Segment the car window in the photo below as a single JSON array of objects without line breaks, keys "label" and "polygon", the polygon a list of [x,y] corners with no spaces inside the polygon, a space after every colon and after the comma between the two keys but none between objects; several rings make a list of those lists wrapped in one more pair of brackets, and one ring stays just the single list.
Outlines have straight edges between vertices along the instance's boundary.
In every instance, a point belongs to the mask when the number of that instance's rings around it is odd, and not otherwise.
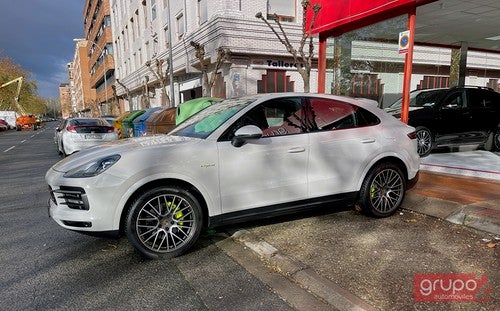
[{"label": "car window", "polygon": [[486,108],[486,107],[490,108],[496,105],[500,105],[500,94],[482,89],[468,89],[468,99],[469,107],[474,108]]},{"label": "car window", "polygon": [[309,127],[311,131],[323,131],[343,129],[357,127],[373,125],[377,124],[381,121],[377,117],[368,111],[358,106],[343,102],[329,99],[317,98],[311,98],[309,101],[308,117],[307,118]]},{"label": "car window", "polygon": [[69,125],[76,126],[106,126],[108,125],[104,120],[100,119],[74,119],[69,122]]},{"label": "car window", "polygon": [[489,91],[484,93],[484,106],[488,108],[490,108],[495,107],[500,108],[500,93],[497,93],[493,91]]},{"label": "car window", "polygon": [[263,137],[279,136],[303,133],[305,131],[305,127],[303,123],[303,107],[302,103],[303,99],[295,97],[293,98],[286,98],[268,101],[259,106],[264,111],[265,122],[267,127],[263,128]]},{"label": "car window", "polygon": [[463,91],[455,91],[451,92],[444,98],[442,107],[451,108],[465,108],[468,106]]},{"label": "car window", "polygon": [[295,97],[275,99],[264,102],[253,108],[242,116],[231,125],[219,139],[221,141],[227,141],[231,140],[236,130],[246,125],[254,125],[260,128],[263,133],[263,137],[281,136],[286,135],[299,134],[305,132],[306,128],[303,122],[303,98]]},{"label": "car window", "polygon": [[416,93],[415,92],[415,96],[410,96],[410,102],[409,106],[412,107],[431,107],[435,106],[435,105],[446,92],[445,90],[434,90],[430,91],[424,91]]},{"label": "car window", "polygon": [[208,137],[213,132],[243,108],[255,101],[255,98],[248,97],[250,98],[234,99],[227,99],[212,105],[202,110],[190,118],[183,122],[171,132],[169,134],[177,136],[181,136],[201,138],[203,139]]}]

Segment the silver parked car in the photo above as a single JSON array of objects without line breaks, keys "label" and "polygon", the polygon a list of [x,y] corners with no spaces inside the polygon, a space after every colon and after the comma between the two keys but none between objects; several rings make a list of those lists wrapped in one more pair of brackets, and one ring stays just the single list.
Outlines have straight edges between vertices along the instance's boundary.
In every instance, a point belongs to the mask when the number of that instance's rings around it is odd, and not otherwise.
[{"label": "silver parked car", "polygon": [[104,143],[118,140],[118,136],[115,132],[113,127],[104,119],[99,118],[67,118],[56,129],[54,139],[58,149],[59,153],[65,156],[69,155],[77,151]]}]

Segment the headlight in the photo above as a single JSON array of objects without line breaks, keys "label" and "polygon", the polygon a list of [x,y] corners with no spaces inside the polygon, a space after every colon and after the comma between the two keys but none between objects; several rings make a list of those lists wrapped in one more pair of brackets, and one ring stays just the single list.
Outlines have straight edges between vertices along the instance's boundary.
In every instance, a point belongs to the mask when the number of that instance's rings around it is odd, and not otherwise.
[{"label": "headlight", "polygon": [[100,174],[106,170],[118,161],[122,157],[119,155],[112,155],[89,162],[74,169],[67,171],[63,176],[67,178],[83,178],[96,176]]}]

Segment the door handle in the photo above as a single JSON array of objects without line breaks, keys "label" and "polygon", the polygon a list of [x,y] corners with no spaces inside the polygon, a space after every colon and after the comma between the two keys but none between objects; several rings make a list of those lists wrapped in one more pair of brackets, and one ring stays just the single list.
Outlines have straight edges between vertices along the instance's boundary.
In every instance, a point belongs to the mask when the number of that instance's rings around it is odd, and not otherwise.
[{"label": "door handle", "polygon": [[365,138],[367,139],[363,139],[362,138],[361,143],[374,143],[376,140],[373,138]]},{"label": "door handle", "polygon": [[305,151],[305,148],[303,147],[294,147],[289,149],[288,148],[288,153],[300,153]]}]

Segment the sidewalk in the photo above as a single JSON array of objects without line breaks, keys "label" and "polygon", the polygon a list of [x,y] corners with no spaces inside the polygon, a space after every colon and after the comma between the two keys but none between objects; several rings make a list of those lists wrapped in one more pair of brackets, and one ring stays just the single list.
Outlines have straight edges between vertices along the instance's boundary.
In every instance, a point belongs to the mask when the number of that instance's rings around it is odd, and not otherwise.
[{"label": "sidewalk", "polygon": [[417,212],[449,221],[456,224],[464,225],[500,236],[500,153],[494,153],[481,150],[471,150],[462,152],[436,153],[422,159],[420,180],[415,188],[409,191],[402,207]]},{"label": "sidewalk", "polygon": [[402,208],[448,221],[457,224],[463,225],[500,236],[500,181],[480,178],[476,177],[466,177],[459,175],[429,172],[424,170],[421,173],[420,179],[416,187],[408,192],[402,205]]},{"label": "sidewalk", "polygon": [[[374,222],[355,217],[354,213],[327,215],[260,225],[250,229],[236,231],[231,238],[255,253],[269,266],[329,304],[334,310],[354,310],[401,309],[413,308],[412,279],[415,274],[426,272],[457,272],[481,274],[488,274],[494,287],[498,284],[493,281],[497,268],[498,245],[489,250],[481,241],[488,236],[496,245],[500,235],[500,155],[482,151],[467,151],[462,153],[434,154],[422,160],[420,179],[416,187],[408,192],[401,210],[397,215]],[[460,230],[458,226],[450,230],[438,223],[443,220],[474,228],[481,231]],[[495,287],[492,294],[493,306],[498,298]],[[488,305],[469,305],[466,309],[480,307],[489,309]],[[420,303],[420,308],[435,308],[433,304],[428,305]]]}]

